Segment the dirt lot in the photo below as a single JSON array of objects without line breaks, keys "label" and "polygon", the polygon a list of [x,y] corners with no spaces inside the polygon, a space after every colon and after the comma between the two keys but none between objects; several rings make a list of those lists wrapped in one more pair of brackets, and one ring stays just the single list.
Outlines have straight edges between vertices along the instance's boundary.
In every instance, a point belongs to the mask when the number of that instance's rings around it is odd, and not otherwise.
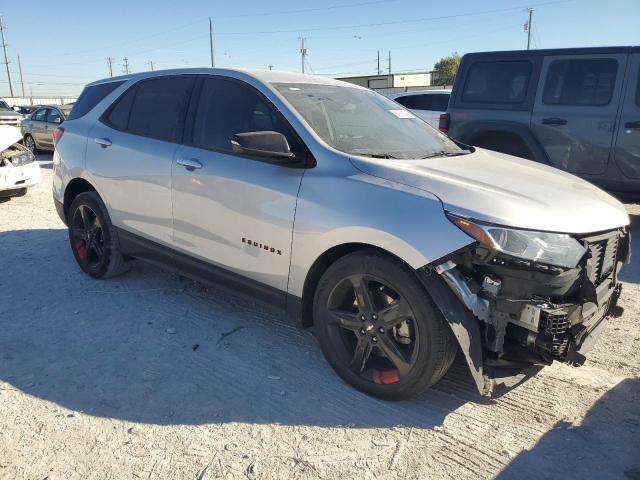
[{"label": "dirt lot", "polygon": [[581,369],[555,364],[494,402],[479,397],[463,367],[458,363],[438,386],[412,402],[388,403],[370,398],[344,385],[326,364],[313,337],[277,314],[231,292],[209,288],[139,263],[122,278],[95,282],[79,271],[68,248],[66,231],[51,202],[51,163],[42,155],[44,182],[25,197],[0,203],[0,479],[102,479],[321,478],[328,479],[451,478],[640,478],[640,241],[640,205],[631,206],[637,256],[624,272],[623,317],[611,322],[588,362]]}]

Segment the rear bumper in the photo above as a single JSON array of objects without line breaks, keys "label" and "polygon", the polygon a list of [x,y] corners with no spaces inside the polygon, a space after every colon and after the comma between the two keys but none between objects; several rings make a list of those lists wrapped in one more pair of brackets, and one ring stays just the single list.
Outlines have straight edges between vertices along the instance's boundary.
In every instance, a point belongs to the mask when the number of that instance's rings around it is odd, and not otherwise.
[{"label": "rear bumper", "polygon": [[39,164],[35,161],[26,165],[15,167],[8,165],[0,167],[0,191],[12,190],[30,187],[40,183],[41,179],[41,174]]}]

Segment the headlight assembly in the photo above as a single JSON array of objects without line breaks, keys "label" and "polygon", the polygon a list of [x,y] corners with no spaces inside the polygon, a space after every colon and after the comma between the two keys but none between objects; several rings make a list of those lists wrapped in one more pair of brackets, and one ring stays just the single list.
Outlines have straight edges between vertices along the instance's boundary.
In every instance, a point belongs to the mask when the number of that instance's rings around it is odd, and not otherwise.
[{"label": "headlight assembly", "polygon": [[11,164],[15,167],[22,166],[30,163],[35,160],[35,156],[30,151],[27,151],[14,155],[10,157]]},{"label": "headlight assembly", "polygon": [[531,231],[486,224],[447,212],[447,217],[458,227],[488,249],[530,261],[569,268],[574,268],[586,252],[586,248],[575,239],[566,234]]}]

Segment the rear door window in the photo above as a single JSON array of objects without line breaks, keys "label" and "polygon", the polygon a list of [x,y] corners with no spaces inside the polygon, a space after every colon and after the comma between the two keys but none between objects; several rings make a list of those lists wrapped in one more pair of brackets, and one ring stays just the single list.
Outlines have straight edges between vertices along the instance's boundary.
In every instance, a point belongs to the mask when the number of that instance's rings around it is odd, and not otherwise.
[{"label": "rear door window", "polygon": [[592,106],[601,106],[608,105],[611,101],[615,85],[618,63],[616,59],[568,59],[566,60],[554,60],[549,66],[543,92],[543,103],[549,105]]},{"label": "rear door window", "polygon": [[49,123],[61,123],[62,119],[60,113],[57,109],[53,108],[49,109],[46,120]]},{"label": "rear door window", "polygon": [[496,61],[492,62],[477,62],[471,65],[463,90],[462,98],[464,102],[495,104],[519,104],[525,101],[532,70],[532,64],[528,61]]},{"label": "rear door window", "polygon": [[124,81],[114,81],[86,87],[79,96],[67,118],[69,121],[83,116],[96,106],[99,102],[118,87],[124,83]]},{"label": "rear door window", "polygon": [[176,143],[181,138],[187,109],[194,81],[193,77],[161,77],[142,81],[133,87],[117,100],[107,113],[105,122],[114,128],[133,134]]},{"label": "rear door window", "polygon": [[429,110],[433,110],[432,106],[433,104],[433,95],[425,94],[417,94],[415,95],[409,95],[396,98],[397,102],[409,109]]}]

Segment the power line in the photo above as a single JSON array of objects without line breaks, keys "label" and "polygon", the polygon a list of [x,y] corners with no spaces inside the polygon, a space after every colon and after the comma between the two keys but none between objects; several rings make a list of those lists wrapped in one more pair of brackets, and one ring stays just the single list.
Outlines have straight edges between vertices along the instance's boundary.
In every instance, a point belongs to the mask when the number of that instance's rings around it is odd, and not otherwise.
[{"label": "power line", "polygon": [[283,15],[314,12],[357,7],[384,3],[386,4],[395,1],[400,1],[398,0],[372,0],[358,3],[338,5],[294,10],[269,12],[253,13],[220,16],[216,17],[225,19],[238,18],[255,17]]},{"label": "power line", "polygon": [[[521,10],[526,6],[520,6],[457,14],[441,16],[417,18],[402,20],[372,23],[337,26],[308,28],[304,29],[299,28],[290,30],[249,31],[235,32],[219,32],[218,35],[250,35],[263,34],[294,33],[299,32],[302,30],[306,32],[335,30],[356,28],[373,27],[430,21],[472,16],[511,11]],[[556,0],[547,2],[531,5],[537,7],[570,2],[577,0]]]}]

